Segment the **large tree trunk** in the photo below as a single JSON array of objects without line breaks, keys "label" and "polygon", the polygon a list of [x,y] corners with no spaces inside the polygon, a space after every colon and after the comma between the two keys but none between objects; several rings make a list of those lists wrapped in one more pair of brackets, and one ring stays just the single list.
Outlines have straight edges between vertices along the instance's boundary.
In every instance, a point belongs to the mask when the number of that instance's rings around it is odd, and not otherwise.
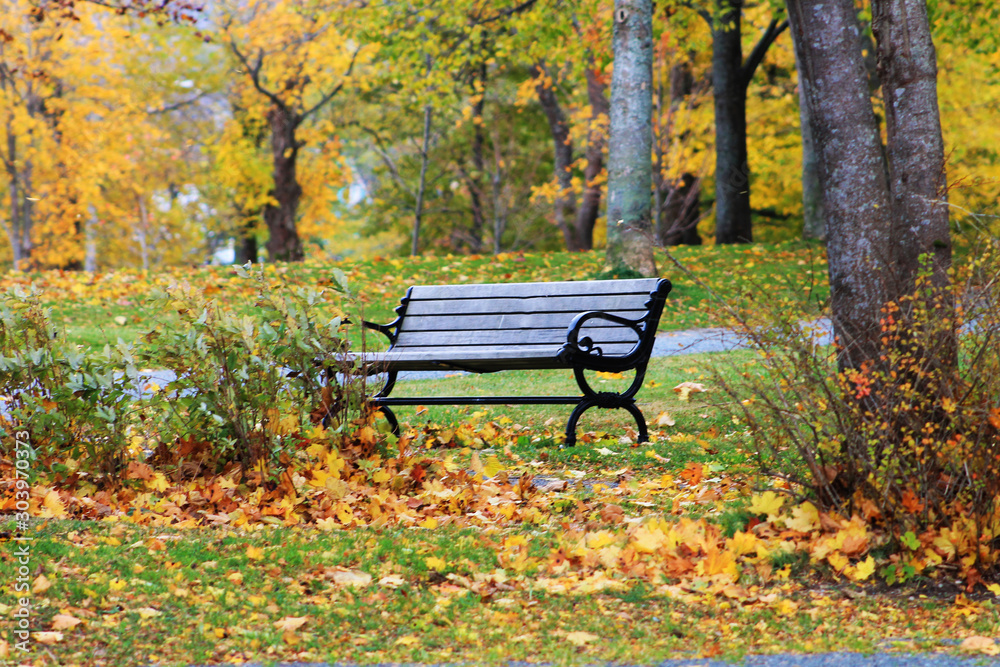
[{"label": "large tree trunk", "polygon": [[301,261],[304,257],[301,241],[297,231],[297,208],[302,195],[302,189],[297,180],[296,167],[298,150],[302,147],[296,138],[296,130],[300,120],[292,111],[282,106],[273,105],[267,116],[271,132],[274,188],[271,193],[277,204],[268,204],[264,211],[264,219],[269,231],[268,252],[270,261]]},{"label": "large tree trunk", "polygon": [[612,269],[628,268],[645,276],[655,276],[657,272],[652,249],[651,211],[652,91],[652,0],[616,0],[614,10],[613,43],[615,62],[612,78],[610,116],[610,146],[608,163],[608,233],[607,260]]},{"label": "large tree trunk", "polygon": [[715,107],[716,147],[716,242],[720,244],[743,243],[753,242],[752,233],[746,118],[746,82],[742,71],[743,61],[741,39],[741,2],[737,0],[718,0],[719,24],[712,31],[713,44],[712,73]]},{"label": "large tree trunk", "polygon": [[557,226],[563,235],[567,250],[574,251],[581,250],[573,223],[576,209],[576,198],[572,188],[573,143],[570,134],[570,126],[556,95],[553,80],[546,70],[544,62],[535,64],[532,73],[535,79],[535,88],[540,104],[548,122],[554,145],[554,170],[559,191],[554,202],[554,213]]},{"label": "large tree trunk", "polygon": [[824,196],[834,331],[841,345],[838,360],[841,368],[856,368],[878,358],[881,308],[888,300],[887,284],[891,270],[892,207],[877,124],[870,100],[853,0],[831,0],[820,4],[805,0],[786,0],[795,41],[799,44],[806,101],[821,163],[820,181]]},{"label": "large tree trunk", "polygon": [[941,288],[950,282],[947,273],[951,263],[951,247],[944,150],[937,98],[937,74],[936,55],[928,21],[926,0],[873,0],[873,30],[877,40],[878,68],[885,102],[888,163],[895,221],[893,228],[894,267],[897,273],[897,289],[902,296],[914,292],[922,254],[930,255],[933,285]]}]

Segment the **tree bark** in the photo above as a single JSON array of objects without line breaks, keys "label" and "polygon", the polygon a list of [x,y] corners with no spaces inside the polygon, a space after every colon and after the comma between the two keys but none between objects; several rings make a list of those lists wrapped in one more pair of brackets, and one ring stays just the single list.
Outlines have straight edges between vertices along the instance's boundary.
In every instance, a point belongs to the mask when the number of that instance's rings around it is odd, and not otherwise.
[{"label": "tree bark", "polygon": [[820,182],[824,195],[834,332],[839,342],[838,361],[841,368],[855,368],[878,357],[881,307],[888,301],[887,283],[891,269],[892,207],[878,128],[870,100],[853,0],[831,0],[820,4],[804,0],[786,0],[795,41],[800,45],[805,97],[821,163]]},{"label": "tree bark", "polygon": [[716,144],[716,242],[720,244],[748,243],[753,241],[751,212],[746,120],[746,84],[742,70],[743,61],[741,39],[741,0],[718,0],[719,24],[713,28],[712,74],[715,110]]},{"label": "tree bark", "polygon": [[581,250],[574,224],[576,209],[576,198],[572,188],[573,145],[568,121],[557,98],[553,81],[546,70],[544,62],[539,62],[533,68],[533,75],[536,81],[535,87],[539,102],[548,122],[554,145],[554,168],[558,190],[554,203],[554,213],[556,224],[562,233],[567,250],[576,251]]},{"label": "tree bark", "polygon": [[[697,230],[697,225],[701,216],[699,200],[701,188],[701,179],[688,172],[684,172],[678,181],[659,183],[658,193],[662,198],[659,214],[656,219],[657,240],[662,246],[682,245],[702,245],[702,240]],[[680,104],[693,93],[694,81],[689,62],[674,64],[670,71],[669,90],[669,116],[672,118]],[[670,141],[674,139],[671,121],[667,127],[665,140]]]},{"label": "tree bark", "polygon": [[421,148],[421,166],[415,204],[414,226],[412,234],[411,251],[411,256],[419,256],[419,243],[423,214],[423,210],[426,185],[426,176],[429,159],[428,155],[433,109],[432,104],[426,104],[425,108],[423,132]]},{"label": "tree bark", "polygon": [[301,119],[286,106],[275,104],[271,108],[267,116],[271,132],[274,188],[271,193],[276,203],[269,203],[264,210],[264,219],[269,231],[268,252],[270,261],[300,261],[305,257],[296,224],[298,205],[302,195],[302,189],[297,180],[296,168],[298,151],[302,144],[296,139],[295,132]]},{"label": "tree bark", "polygon": [[885,103],[887,138],[887,153],[894,214],[893,236],[894,264],[899,294],[913,294],[922,254],[931,257],[932,282],[937,288],[949,284],[948,270],[951,265],[951,247],[944,150],[937,97],[937,75],[936,54],[928,21],[926,0],[873,0],[873,29],[877,43],[878,67]]},{"label": "tree bark", "polygon": [[588,98],[591,109],[591,123],[587,137],[587,147],[585,152],[586,164],[584,168],[584,188],[575,223],[576,236],[580,251],[592,250],[593,246],[593,232],[599,216],[602,188],[598,180],[604,168],[604,153],[607,142],[605,131],[597,124],[597,119],[602,116],[608,116],[610,112],[610,104],[606,94],[607,86],[606,81],[590,62],[586,70]]},{"label": "tree bark", "polygon": [[657,272],[652,249],[651,213],[652,89],[652,0],[616,0],[614,8],[613,44],[615,63],[612,79],[610,115],[610,144],[608,170],[608,232],[607,261],[612,269],[628,268],[644,276],[655,276]]},{"label": "tree bark", "polygon": [[798,37],[793,32],[793,39],[799,83],[799,103],[802,146],[803,234],[803,239],[826,240],[825,216],[823,206],[819,172],[820,166],[819,157],[813,134],[807,99],[808,95],[806,88],[809,82],[803,71],[801,48]]}]

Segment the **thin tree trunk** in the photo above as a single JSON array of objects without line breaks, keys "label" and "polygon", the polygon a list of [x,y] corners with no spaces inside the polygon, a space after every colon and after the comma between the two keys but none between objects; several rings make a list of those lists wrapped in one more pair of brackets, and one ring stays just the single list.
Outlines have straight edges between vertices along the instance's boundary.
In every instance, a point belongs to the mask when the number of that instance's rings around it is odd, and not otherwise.
[{"label": "thin tree trunk", "polygon": [[491,178],[493,201],[494,226],[493,231],[493,253],[499,255],[502,251],[501,240],[507,224],[507,212],[503,197],[502,185],[503,179],[502,158],[499,146],[499,131],[495,129],[493,138],[494,152],[494,171]]},{"label": "thin tree trunk", "polygon": [[540,104],[548,122],[554,145],[554,168],[558,190],[554,205],[555,223],[562,233],[567,250],[576,251],[581,249],[573,221],[575,217],[576,199],[572,186],[573,143],[570,134],[569,124],[556,96],[553,82],[542,61],[533,66],[533,73],[536,83],[535,88]]},{"label": "thin tree trunk", "polygon": [[604,169],[604,151],[607,143],[605,131],[597,120],[602,116],[608,117],[610,110],[610,105],[606,93],[607,85],[591,60],[586,70],[588,99],[591,109],[591,120],[587,138],[587,148],[585,152],[586,164],[584,168],[584,187],[574,226],[576,238],[580,251],[592,250],[593,246],[593,232],[599,218],[602,187],[598,180]]},{"label": "thin tree trunk", "polygon": [[424,111],[424,122],[421,149],[421,164],[418,187],[416,195],[414,224],[411,247],[411,256],[419,256],[419,242],[423,213],[424,200],[426,187],[426,176],[429,158],[428,154],[431,129],[433,108],[432,104],[426,104]]},{"label": "thin tree trunk", "polygon": [[793,39],[799,83],[799,102],[802,150],[803,227],[803,238],[824,241],[826,237],[825,223],[819,172],[820,167],[819,158],[813,134],[807,99],[808,95],[806,88],[809,82],[803,74],[801,48],[799,41],[793,33]]},{"label": "thin tree trunk", "polygon": [[88,208],[89,217],[85,227],[85,249],[84,270],[92,273],[97,271],[97,226],[100,224],[95,205],[91,204]]},{"label": "thin tree trunk", "polygon": [[718,0],[719,24],[713,30],[712,74],[715,109],[716,143],[716,242],[720,244],[743,243],[753,242],[752,229],[746,121],[746,83],[743,79],[742,67],[743,63],[741,39],[741,2],[737,0]]},{"label": "thin tree trunk", "polygon": [[294,135],[299,121],[289,109],[274,104],[267,115],[271,132],[274,188],[271,193],[277,204],[268,204],[264,211],[264,219],[269,231],[269,239],[267,245],[269,258],[273,261],[300,261],[305,257],[296,224],[298,205],[302,195],[302,189],[297,180],[296,168],[298,151],[301,146]]},{"label": "thin tree trunk", "polygon": [[645,276],[655,276],[657,271],[654,259],[650,216],[652,179],[651,170],[652,132],[652,0],[616,0],[614,8],[613,44],[615,60],[612,82],[610,128],[611,133],[608,172],[608,233],[607,260],[612,269],[628,268]]},{"label": "thin tree trunk", "polygon": [[484,123],[485,92],[487,75],[487,68],[485,62],[480,65],[478,73],[479,79],[482,83],[482,89],[473,109],[473,118],[472,173],[468,175],[468,180],[471,202],[472,224],[464,238],[471,253],[479,253],[482,249],[482,239],[486,216],[483,201],[483,186],[482,181],[485,170],[485,164],[484,151],[485,139],[483,127]]},{"label": "thin tree trunk", "polygon": [[838,359],[841,368],[855,368],[878,358],[881,309],[888,299],[887,282],[891,268],[892,209],[878,129],[870,100],[853,0],[831,0],[821,4],[803,0],[786,0],[795,41],[800,45],[801,65],[808,110],[821,164],[820,181],[824,196],[834,332],[840,344]]},{"label": "thin tree trunk", "polygon": [[931,256],[932,284],[942,288],[949,283],[948,270],[951,265],[951,247],[944,150],[937,98],[937,75],[936,54],[928,21],[926,0],[873,0],[873,30],[876,36],[879,72],[885,103],[888,163],[895,221],[893,228],[894,267],[897,273],[897,287],[901,296],[914,292],[922,254]]},{"label": "thin tree trunk", "polygon": [[142,197],[138,195],[137,199],[140,221],[136,236],[140,249],[141,264],[143,269],[148,271],[149,265],[148,245],[149,221],[148,213]]},{"label": "thin tree trunk", "polygon": [[[661,215],[657,222],[657,239],[661,245],[701,245],[702,240],[697,230],[697,225],[701,218],[699,201],[701,188],[701,179],[690,173],[685,171],[678,182],[666,182],[662,184],[662,208]],[[680,104],[693,92],[694,82],[689,63],[685,62],[672,66],[670,75],[669,95],[670,99],[669,114],[671,120],[668,126],[667,141],[673,140],[673,117]]]}]

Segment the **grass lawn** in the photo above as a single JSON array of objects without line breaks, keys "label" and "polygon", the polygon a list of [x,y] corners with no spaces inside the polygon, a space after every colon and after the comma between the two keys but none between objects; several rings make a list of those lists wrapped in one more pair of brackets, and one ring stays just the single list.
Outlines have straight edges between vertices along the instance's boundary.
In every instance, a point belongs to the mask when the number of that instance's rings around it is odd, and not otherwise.
[{"label": "grass lawn", "polygon": [[[2,582],[0,662],[24,662],[13,633],[18,596],[31,597],[30,664],[107,666],[306,661],[500,663],[517,659],[559,664],[650,663],[683,656],[734,659],[757,653],[839,651],[940,651],[999,654],[1000,588],[966,590],[952,561],[913,575],[906,586],[888,586],[874,572],[894,565],[883,541],[861,518],[821,514],[786,485],[758,473],[747,427],[717,379],[732,381],[758,368],[754,352],[736,352],[652,359],[638,400],[650,426],[650,443],[637,443],[632,418],[624,411],[589,410],[580,422],[576,448],[559,447],[571,406],[398,407],[404,438],[378,440],[379,421],[363,436],[381,444],[352,459],[322,428],[290,434],[277,471],[199,470],[197,442],[168,443],[194,452],[174,467],[149,468],[140,446],[117,487],[100,490],[67,459],[58,470],[36,479],[31,495],[32,526],[22,533],[9,517],[0,521],[4,572],[16,573],[17,550],[28,544],[30,593],[16,589],[13,573]],[[660,325],[663,330],[730,325],[732,320],[710,292],[752,319],[762,298],[812,316],[825,311],[825,264],[817,246],[788,243],[770,246],[682,248],[675,254],[691,273],[683,273],[661,254],[659,264],[676,285]],[[225,267],[157,273],[6,275],[3,283],[35,284],[72,341],[87,347],[136,338],[145,329],[170,327],[174,316],[143,306],[147,293],[186,280],[228,303],[250,309],[253,293]],[[586,279],[602,271],[599,253],[388,259],[343,264],[365,318],[385,322],[409,284]],[[578,394],[571,372],[513,371],[401,382],[393,396]],[[292,284],[328,285],[331,266],[307,263],[275,269]],[[610,392],[626,387],[632,375],[593,374],[592,387]],[[14,465],[0,461],[5,489],[14,486]],[[673,390],[685,381],[706,389],[686,396]]]}]

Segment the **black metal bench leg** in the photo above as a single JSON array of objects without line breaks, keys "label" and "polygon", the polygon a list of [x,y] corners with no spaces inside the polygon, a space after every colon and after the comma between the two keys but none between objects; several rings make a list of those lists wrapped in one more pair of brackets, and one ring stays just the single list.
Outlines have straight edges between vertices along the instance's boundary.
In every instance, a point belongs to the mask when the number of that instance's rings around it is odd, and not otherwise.
[{"label": "black metal bench leg", "polygon": [[644,416],[635,403],[622,401],[614,394],[614,398],[599,395],[598,398],[604,398],[609,404],[603,404],[598,400],[584,399],[575,407],[569,419],[566,431],[565,446],[571,447],[576,445],[576,430],[578,422],[584,412],[592,407],[599,407],[608,409],[619,408],[625,409],[633,416],[638,428],[638,442],[648,442],[648,431]]},{"label": "black metal bench leg", "polygon": [[580,401],[572,412],[567,423],[566,434],[564,445],[568,447],[573,447],[576,443],[576,430],[578,422],[580,418],[586,410],[597,405],[595,401],[585,399]]},{"label": "black metal bench leg", "polygon": [[398,421],[391,409],[386,406],[376,406],[375,410],[380,411],[389,423],[391,428],[391,432],[397,437],[399,437],[401,432]]},{"label": "black metal bench leg", "polygon": [[634,402],[621,406],[631,413],[635,420],[638,428],[638,442],[648,442],[648,432],[645,419],[642,413]]}]

